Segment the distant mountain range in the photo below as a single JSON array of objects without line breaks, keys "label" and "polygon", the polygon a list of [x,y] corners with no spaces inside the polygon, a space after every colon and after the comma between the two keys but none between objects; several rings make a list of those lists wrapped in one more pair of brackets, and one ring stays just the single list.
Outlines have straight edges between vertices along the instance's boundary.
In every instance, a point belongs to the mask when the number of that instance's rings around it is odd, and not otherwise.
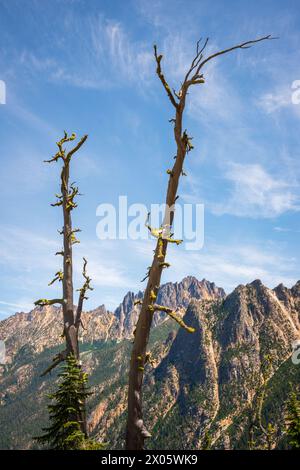
[{"label": "distant mountain range", "polygon": [[[200,449],[209,434],[212,447],[242,449],[248,446],[248,417],[264,371],[266,354],[272,359],[267,395],[263,407],[263,419],[275,427],[274,444],[281,449],[286,445],[283,426],[284,404],[291,387],[300,381],[300,367],[291,362],[292,342],[300,337],[300,280],[291,290],[281,285],[272,290],[266,287],[258,280],[244,286],[240,285],[226,297],[224,290],[205,280],[199,281],[193,277],[186,277],[181,282],[164,284],[159,291],[158,303],[177,309],[187,324],[195,327],[196,333],[190,334],[162,314],[156,313],[149,347],[155,362],[153,366],[147,365],[145,373],[144,402],[146,426],[152,430],[152,438],[146,443],[150,449]],[[62,312],[56,307],[38,307],[28,313],[18,313],[0,322],[0,339],[5,340],[9,362],[0,370],[0,449],[27,449],[33,446],[31,436],[36,435],[47,422],[46,396],[56,383],[56,373],[46,378],[39,378],[40,373],[49,363],[62,342]],[[90,382],[93,393],[89,402],[89,427],[94,436],[108,443],[108,448],[122,448],[126,418],[126,395],[128,368],[132,337],[140,307],[133,303],[144,294],[128,292],[115,312],[107,311],[104,305],[83,315],[85,330],[81,331],[81,347],[84,366],[90,375]],[[256,435],[257,446],[264,445],[260,435]]]}]

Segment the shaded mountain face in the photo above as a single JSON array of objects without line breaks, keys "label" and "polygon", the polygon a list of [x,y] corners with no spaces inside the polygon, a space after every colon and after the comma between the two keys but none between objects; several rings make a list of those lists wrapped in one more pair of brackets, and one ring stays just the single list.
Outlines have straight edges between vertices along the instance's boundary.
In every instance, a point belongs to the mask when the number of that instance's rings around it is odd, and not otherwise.
[{"label": "shaded mountain face", "polygon": [[[280,285],[273,290],[266,288],[259,280],[237,288],[226,297],[224,291],[208,281],[188,277],[177,283],[164,284],[159,292],[158,303],[179,309],[184,316],[184,321],[197,330],[190,334],[162,316],[156,316],[149,347],[155,362],[153,366],[147,365],[145,371],[144,404],[147,427],[152,431],[152,437],[146,444],[153,449],[199,449],[209,431],[214,448],[248,448],[248,416],[266,368],[266,355],[272,358],[267,395],[263,408],[263,421],[275,425],[274,445],[283,445],[283,424],[284,403],[289,392],[289,383],[299,383],[300,367],[291,362],[292,342],[300,337],[300,282],[290,289]],[[56,376],[40,379],[39,374],[48,364],[57,348],[57,339],[61,331],[61,323],[57,321],[59,309],[40,311],[36,309],[30,314],[19,314],[0,323],[0,338],[6,334],[8,348],[11,353],[11,364],[6,367],[0,380],[0,448],[28,448],[32,446],[31,435],[38,432],[46,422],[46,395],[55,384]],[[126,400],[129,357],[132,346],[129,340],[139,312],[133,301],[142,297],[142,293],[128,293],[113,314],[102,307],[83,316],[86,330],[82,332],[82,360],[90,378],[93,393],[89,403],[89,427],[94,436],[109,443],[109,448],[122,448],[126,414]],[[45,315],[54,315],[51,329],[43,333]],[[256,438],[258,445],[264,446],[259,434]],[[11,421],[10,416],[19,416]]]}]

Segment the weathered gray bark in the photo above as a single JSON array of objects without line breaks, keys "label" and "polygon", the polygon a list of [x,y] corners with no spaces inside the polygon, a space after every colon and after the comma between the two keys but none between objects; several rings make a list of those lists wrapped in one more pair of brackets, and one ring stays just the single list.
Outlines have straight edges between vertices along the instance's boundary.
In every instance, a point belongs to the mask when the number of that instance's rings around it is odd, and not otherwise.
[{"label": "weathered gray bark", "polygon": [[183,173],[183,166],[186,155],[193,147],[190,139],[183,127],[183,118],[188,90],[190,86],[204,83],[204,79],[200,71],[208,61],[220,55],[239,49],[249,48],[252,44],[272,38],[268,36],[253,41],[249,41],[221,51],[204,58],[203,54],[208,42],[208,38],[200,49],[200,40],[197,44],[196,54],[185,77],[179,93],[172,92],[161,70],[162,55],[158,55],[154,45],[154,53],[157,67],[156,72],[175,110],[175,117],[171,120],[174,124],[174,137],[176,145],[176,153],[175,162],[172,169],[168,170],[169,178],[166,199],[166,209],[161,230],[153,230],[149,225],[148,227],[152,234],[158,238],[152,264],[147,275],[148,279],[136,328],[130,363],[128,399],[128,413],[126,437],[126,449],[131,450],[143,450],[145,441],[150,435],[145,426],[142,407],[142,390],[144,367],[147,361],[147,348],[153,315],[156,310],[163,310],[180,323],[188,331],[192,332],[192,329],[188,327],[167,307],[155,305],[155,303],[161,280],[162,271],[167,265],[165,261],[168,243],[180,243],[179,239],[174,241],[171,236],[164,236],[163,228],[167,227],[171,228],[173,223],[177,193],[180,177]]},{"label": "weathered gray bark", "polygon": [[[80,230],[72,228],[72,223],[71,212],[77,205],[74,200],[75,196],[79,194],[78,189],[74,184],[70,184],[70,164],[73,154],[79,150],[86,140],[88,136],[84,136],[72,150],[67,153],[63,146],[66,143],[75,139],[75,133],[68,137],[66,132],[63,138],[57,143],[58,151],[56,155],[47,163],[56,162],[61,159],[63,163],[61,174],[61,195],[56,195],[58,200],[51,206],[61,206],[63,211],[63,229],[59,232],[63,237],[63,250],[55,254],[63,256],[63,271],[57,272],[54,278],[50,283],[51,285],[56,281],[61,281],[63,294],[62,299],[56,299],[50,300],[44,299],[40,299],[34,303],[41,306],[56,304],[61,304],[63,312],[63,332],[66,343],[66,349],[58,354],[54,357],[51,365],[43,372],[42,377],[47,374],[60,363],[65,360],[68,355],[72,355],[78,360],[78,367],[80,367],[79,355],[79,346],[78,339],[79,329],[82,324],[81,316],[83,304],[87,290],[91,290],[90,283],[90,279],[86,273],[86,261],[84,258],[83,275],[85,281],[83,286],[80,290],[78,305],[76,312],[74,312],[73,266],[72,245],[79,242],[74,235]],[[76,418],[81,422],[82,430],[86,433],[86,424],[85,411],[82,416]]]}]

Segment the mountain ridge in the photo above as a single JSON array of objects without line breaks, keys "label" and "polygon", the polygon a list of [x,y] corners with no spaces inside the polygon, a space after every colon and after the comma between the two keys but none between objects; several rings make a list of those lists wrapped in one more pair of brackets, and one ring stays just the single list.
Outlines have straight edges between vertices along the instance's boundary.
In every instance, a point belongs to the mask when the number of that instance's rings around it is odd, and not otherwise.
[{"label": "mountain ridge", "polygon": [[[27,338],[31,338],[31,343],[39,353],[44,347],[51,347],[63,342],[62,337],[62,313],[60,307],[52,306],[36,307],[29,312],[19,312],[0,322],[0,339],[5,341],[8,357],[16,353],[16,347],[23,347],[27,342]],[[134,305],[134,301],[142,298],[143,292],[134,293],[129,291],[114,312],[107,310],[104,304],[92,310],[83,312],[82,318],[84,327],[80,332],[80,342],[91,342],[99,340],[131,338],[137,321],[140,309],[140,305]],[[161,286],[158,296],[159,301],[183,313],[191,298],[212,298],[225,296],[224,290],[205,280],[199,281],[194,277],[190,276],[177,283],[168,283]],[[157,311],[154,316],[154,327],[167,317]]]},{"label": "mountain ridge", "polygon": [[[262,412],[264,421],[275,426],[274,447],[284,448],[285,444],[283,421],[285,401],[289,392],[289,382],[296,384],[300,381],[300,368],[291,362],[292,342],[300,337],[300,281],[290,288],[280,284],[273,289],[268,288],[259,280],[237,287],[228,295],[208,281],[188,277],[177,283],[168,283],[161,287],[160,301],[178,309],[186,322],[196,329],[195,333],[189,334],[174,322],[158,316],[150,337],[149,347],[154,363],[146,365],[144,395],[146,424],[153,436],[147,443],[149,449],[200,449],[208,432],[214,449],[247,449],[248,418],[264,374],[266,356],[272,356],[271,375],[268,380],[268,393]],[[81,356],[85,370],[89,373],[93,394],[89,402],[89,427],[94,437],[109,443],[109,448],[123,449],[123,434],[126,418],[126,396],[132,331],[139,311],[132,308],[135,298],[141,294],[127,293],[116,315],[101,306],[98,312],[86,312],[85,330],[81,339]],[[12,349],[11,360],[0,377],[0,411],[4,424],[0,437],[0,448],[32,448],[31,435],[47,422],[46,409],[46,394],[56,382],[56,374],[44,379],[39,378],[39,372],[43,370],[59,347],[58,341],[39,343],[41,331],[43,338],[61,334],[61,323],[57,317],[58,308],[53,316],[53,331],[42,331],[48,317],[35,329],[34,322],[52,313],[45,311],[34,311],[31,315],[32,328],[25,331],[25,335],[32,335],[38,346],[31,347],[20,341],[24,318],[17,315],[18,324],[17,331],[13,331],[13,321],[7,318],[6,329],[12,333],[8,341],[8,348]],[[260,448],[264,448],[263,437],[258,434],[255,439]],[[3,336],[3,322],[0,322],[0,332]],[[10,417],[18,416],[17,422]],[[18,344],[13,348],[14,341]]]}]

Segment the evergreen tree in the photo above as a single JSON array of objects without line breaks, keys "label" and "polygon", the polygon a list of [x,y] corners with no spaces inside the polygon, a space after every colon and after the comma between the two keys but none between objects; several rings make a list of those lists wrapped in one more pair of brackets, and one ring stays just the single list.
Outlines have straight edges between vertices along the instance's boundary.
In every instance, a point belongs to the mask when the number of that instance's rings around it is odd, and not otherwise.
[{"label": "evergreen tree", "polygon": [[292,448],[296,449],[300,449],[300,401],[297,392],[291,392],[289,400],[287,404],[286,423],[286,430],[289,438],[289,442]]},{"label": "evergreen tree", "polygon": [[48,407],[50,419],[50,426],[42,430],[46,433],[34,439],[40,444],[47,445],[54,450],[95,450],[104,448],[103,444],[95,442],[91,439],[87,439],[82,430],[82,424],[78,421],[77,417],[83,415],[85,400],[90,394],[87,389],[87,374],[82,371],[73,355],[68,355],[64,364],[62,371],[59,375],[60,381],[57,391],[48,396],[53,401]]}]

